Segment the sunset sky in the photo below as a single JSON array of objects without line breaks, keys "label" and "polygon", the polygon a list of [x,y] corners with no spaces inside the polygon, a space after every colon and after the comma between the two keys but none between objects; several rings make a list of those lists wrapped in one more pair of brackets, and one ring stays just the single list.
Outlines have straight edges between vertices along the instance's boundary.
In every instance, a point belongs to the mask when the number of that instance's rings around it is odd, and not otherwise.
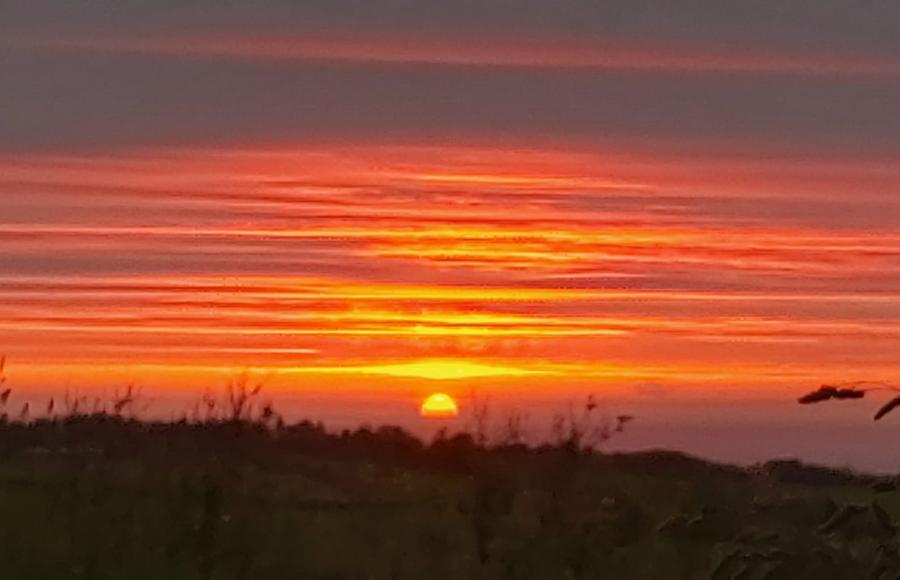
[{"label": "sunset sky", "polygon": [[664,1],[349,0],[228,2],[11,0],[0,7],[0,350],[8,357],[8,379],[19,400],[43,401],[68,391],[102,393],[132,382],[142,385],[157,412],[173,414],[244,369],[269,378],[266,391],[290,417],[312,416],[337,426],[388,422],[423,428],[417,412],[424,396],[439,390],[457,397],[464,416],[470,391],[491,399],[499,418],[513,409],[526,415],[534,438],[548,433],[548,416],[594,393],[606,414],[629,413],[638,418],[618,444],[621,448],[670,447],[736,462],[796,454],[810,460],[886,470],[900,466],[900,448],[879,445],[900,435],[900,416],[872,425],[873,400],[807,409],[795,397],[827,381],[900,379],[900,3]]}]

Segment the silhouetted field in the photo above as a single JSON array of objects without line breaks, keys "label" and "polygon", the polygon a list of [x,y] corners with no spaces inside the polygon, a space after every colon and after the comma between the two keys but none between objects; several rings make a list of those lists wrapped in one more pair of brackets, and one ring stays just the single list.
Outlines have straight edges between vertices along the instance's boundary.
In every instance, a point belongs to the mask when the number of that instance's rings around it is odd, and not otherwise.
[{"label": "silhouetted field", "polygon": [[675,453],[600,454],[570,439],[535,449],[509,443],[486,448],[467,434],[441,437],[426,445],[400,429],[388,427],[330,434],[321,426],[306,422],[294,425],[260,419],[208,419],[170,423],[143,422],[102,412],[0,424],[0,568],[4,578],[27,579],[421,579],[582,579],[713,579],[896,578],[900,570],[897,529],[900,497],[890,480],[782,461],[746,469],[708,463]]}]

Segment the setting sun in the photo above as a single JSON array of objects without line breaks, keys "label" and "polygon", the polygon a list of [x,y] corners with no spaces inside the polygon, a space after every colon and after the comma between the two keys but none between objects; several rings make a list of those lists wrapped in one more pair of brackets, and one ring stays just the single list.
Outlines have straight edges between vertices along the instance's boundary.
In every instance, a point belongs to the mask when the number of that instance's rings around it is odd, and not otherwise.
[{"label": "setting sun", "polygon": [[423,402],[420,409],[421,416],[425,418],[452,418],[458,416],[458,407],[453,398],[446,394],[442,393],[436,393],[427,397]]}]

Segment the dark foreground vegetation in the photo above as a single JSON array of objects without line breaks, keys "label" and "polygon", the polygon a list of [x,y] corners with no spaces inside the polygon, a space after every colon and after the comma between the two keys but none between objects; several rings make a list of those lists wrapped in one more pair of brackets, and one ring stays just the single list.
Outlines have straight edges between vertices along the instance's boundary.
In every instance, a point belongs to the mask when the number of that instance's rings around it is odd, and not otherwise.
[{"label": "dark foreground vegetation", "polygon": [[0,429],[0,569],[4,578],[23,579],[468,579],[806,579],[887,579],[900,575],[897,527],[900,499],[891,480],[777,461],[748,470],[712,464],[673,453],[599,454],[570,439],[536,449],[508,443],[487,448],[470,435],[444,436],[426,445],[396,427],[331,434],[311,423],[288,425],[266,418],[189,420],[172,423],[141,422],[106,410],[51,419],[3,421]]},{"label": "dark foreground vegetation", "polygon": [[[792,580],[815,579],[882,580],[900,578],[900,494],[894,480],[778,460],[748,469],[710,463],[669,451],[607,455],[596,448],[625,429],[631,415],[598,422],[594,398],[553,422],[554,442],[536,447],[523,445],[521,418],[509,417],[498,443],[487,437],[488,406],[473,399],[472,433],[446,434],[426,444],[396,426],[332,433],[310,421],[287,425],[246,374],[229,383],[222,397],[207,395],[177,422],[141,421],[141,391],[130,386],[105,401],[70,393],[60,400],[50,399],[37,418],[29,403],[17,404],[4,384],[4,359],[0,357],[0,576],[15,579],[157,580],[324,579],[629,579]],[[860,398],[855,388],[823,387],[800,402]]]}]

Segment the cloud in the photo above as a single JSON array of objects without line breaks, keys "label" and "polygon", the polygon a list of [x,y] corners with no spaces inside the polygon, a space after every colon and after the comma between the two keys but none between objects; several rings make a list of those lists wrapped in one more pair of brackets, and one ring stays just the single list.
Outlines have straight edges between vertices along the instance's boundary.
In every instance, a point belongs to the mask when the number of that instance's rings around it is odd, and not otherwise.
[{"label": "cloud", "polygon": [[500,0],[486,3],[479,0],[385,0],[375,3],[352,0],[262,0],[248,4],[204,0],[187,4],[174,0],[103,2],[76,5],[62,0],[9,0],[4,3],[3,29],[12,30],[89,33],[118,32],[125,30],[146,34],[165,32],[200,34],[216,32],[250,31],[255,33],[307,35],[344,32],[356,36],[418,34],[426,38],[456,35],[472,39],[517,38],[648,40],[667,44],[697,46],[753,46],[776,50],[799,49],[815,52],[871,53],[897,56],[900,47],[894,24],[900,17],[900,8],[891,2],[874,3],[861,9],[858,3],[845,0],[822,0],[813,4],[762,0],[747,6],[728,5],[716,0],[692,0],[674,5],[664,0],[560,0],[550,3],[540,0]]},{"label": "cloud", "polygon": [[885,22],[896,21],[895,7],[859,11],[833,1],[807,13],[773,2],[744,13],[704,1],[675,11],[662,2],[632,5],[570,1],[565,5],[447,7],[441,1],[380,3],[377,10],[350,1],[344,10],[315,3],[254,2],[252,9],[231,4],[200,12],[172,3],[153,7],[139,1],[73,14],[60,2],[16,3],[5,13],[0,37],[5,61],[0,74],[0,148],[10,151],[43,148],[70,150],[182,144],[231,144],[369,140],[549,142],[646,142],[693,146],[745,146],[755,150],[848,151],[897,156],[900,127],[892,105],[900,99],[900,44]]},{"label": "cloud", "polygon": [[259,61],[314,61],[440,65],[452,67],[473,67],[541,69],[567,69],[590,72],[619,71],[643,71],[667,73],[775,75],[810,77],[900,78],[900,60],[875,56],[843,55],[795,52],[774,53],[763,50],[706,50],[666,45],[632,45],[614,42],[532,39],[519,40],[499,38],[470,42],[460,38],[432,39],[413,36],[361,38],[357,35],[347,36],[296,35],[284,37],[233,35],[211,36],[85,36],[19,37],[13,34],[5,38],[6,45],[43,52],[72,52],[147,55],[177,59],[225,59]]}]

